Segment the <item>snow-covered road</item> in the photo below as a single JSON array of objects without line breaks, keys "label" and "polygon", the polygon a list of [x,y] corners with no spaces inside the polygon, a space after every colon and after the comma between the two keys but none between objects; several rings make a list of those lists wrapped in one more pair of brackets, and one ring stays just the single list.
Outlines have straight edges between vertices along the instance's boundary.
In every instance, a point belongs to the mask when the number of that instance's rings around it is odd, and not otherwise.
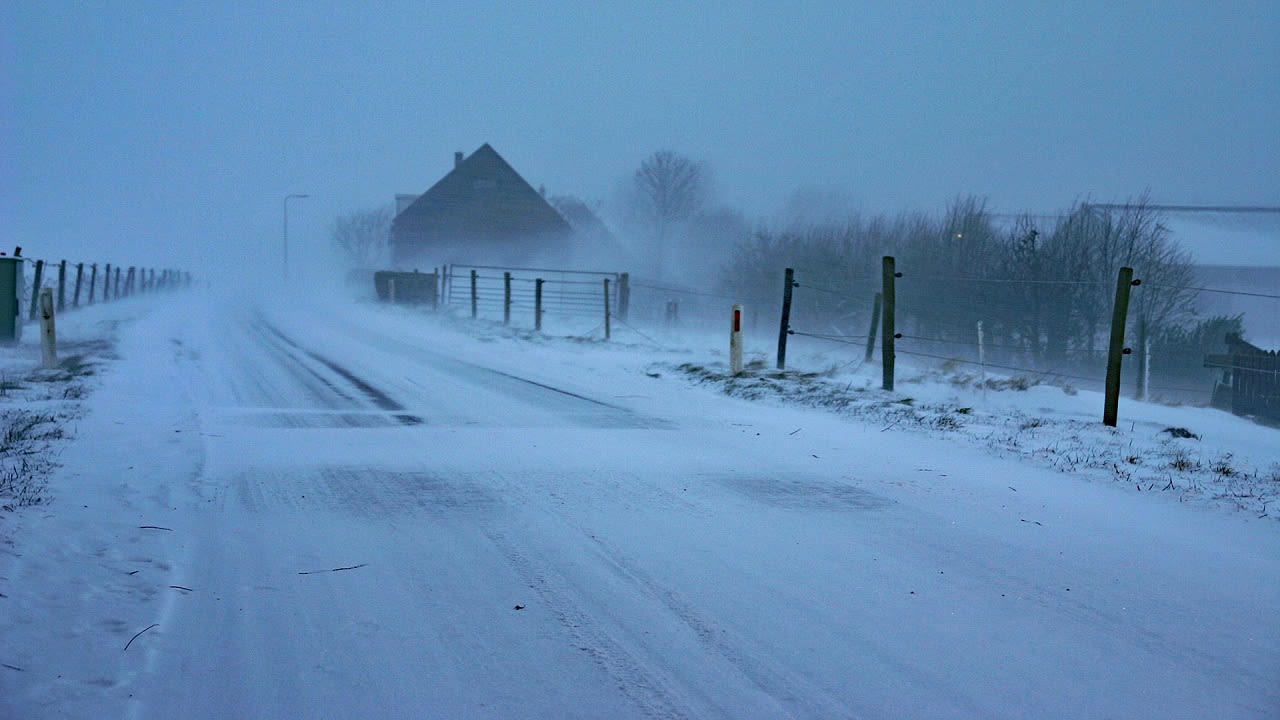
[{"label": "snow-covered road", "polygon": [[270,718],[299,717],[855,717],[1262,718],[1280,715],[1280,536],[1272,523],[1153,500],[916,433],[897,433],[816,412],[752,404],[693,388],[605,347],[477,339],[430,318],[373,308],[240,306],[192,292],[131,323],[54,480],[58,502],[22,516],[11,558],[0,557],[0,664],[0,704],[5,717]]}]

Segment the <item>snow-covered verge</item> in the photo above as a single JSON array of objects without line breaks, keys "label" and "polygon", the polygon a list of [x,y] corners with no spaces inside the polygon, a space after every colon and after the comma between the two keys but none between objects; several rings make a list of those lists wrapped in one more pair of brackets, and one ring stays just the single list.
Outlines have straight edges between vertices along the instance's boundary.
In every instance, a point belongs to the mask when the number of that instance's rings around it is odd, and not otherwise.
[{"label": "snow-covered verge", "polygon": [[58,451],[74,434],[75,423],[82,415],[86,396],[92,391],[99,366],[115,357],[112,346],[118,321],[95,315],[91,318],[71,319],[67,324],[59,348],[57,368],[42,369],[40,348],[29,339],[36,333],[28,332],[23,342],[0,347],[0,543],[6,536],[5,515],[20,507],[41,505],[51,500],[47,479],[55,468]]},{"label": "snow-covered verge", "polygon": [[982,385],[964,374],[924,371],[897,385],[895,393],[882,392],[867,376],[767,370],[758,364],[739,376],[730,375],[723,364],[703,365],[689,362],[667,367],[698,385],[711,387],[733,397],[821,408],[865,422],[881,424],[884,429],[949,435],[959,442],[985,448],[1002,457],[1021,458],[1083,479],[1116,481],[1138,492],[1162,494],[1183,502],[1207,504],[1280,520],[1280,514],[1273,506],[1280,493],[1280,432],[1214,410],[1125,401],[1125,421],[1115,428],[1105,427],[1098,418],[1078,417],[1093,408],[1100,417],[1103,398],[1097,393],[1045,385],[1023,378],[988,378],[984,395]]},{"label": "snow-covered verge", "polygon": [[150,334],[138,343],[138,324],[175,296],[145,296],[82,308],[57,316],[58,368],[42,370],[38,335],[29,325],[20,343],[0,348],[0,366],[10,388],[0,403],[7,424],[0,433],[15,434],[38,418],[24,434],[28,441],[3,455],[4,466],[20,468],[14,488],[0,511],[0,718],[120,716],[104,699],[118,684],[118,672],[135,672],[142,657],[120,649],[173,601],[159,591],[177,593],[162,581],[176,552],[150,510],[141,509],[144,487],[148,505],[159,500],[164,477],[183,471],[185,459],[196,457],[191,445],[172,446],[184,428],[163,406],[173,385],[157,377],[165,364],[154,351],[170,341]]}]

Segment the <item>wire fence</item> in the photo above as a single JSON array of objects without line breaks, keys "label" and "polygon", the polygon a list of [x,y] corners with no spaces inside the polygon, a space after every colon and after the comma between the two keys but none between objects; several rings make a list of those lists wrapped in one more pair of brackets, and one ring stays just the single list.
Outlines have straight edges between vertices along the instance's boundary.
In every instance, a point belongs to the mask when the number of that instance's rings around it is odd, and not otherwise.
[{"label": "wire fence", "polygon": [[441,303],[456,312],[469,313],[472,317],[498,320],[513,326],[552,329],[569,334],[590,334],[607,327],[614,317],[625,319],[627,306],[625,274],[616,272],[568,270],[563,269],[468,265],[450,265],[444,269]]},{"label": "wire fence", "polygon": [[630,281],[629,322],[639,327],[704,331],[719,331],[725,329],[733,304],[744,305],[744,324],[746,332],[765,332],[775,326],[780,299],[776,297],[737,295],[703,287],[683,287],[676,283],[659,281],[641,277],[633,277]]},{"label": "wire fence", "polygon": [[[512,325],[574,335],[608,334],[613,323],[643,335],[664,328],[724,330],[732,305],[743,304],[742,329],[758,338],[778,330],[783,347],[788,337],[797,350],[836,356],[835,366],[883,360],[885,316],[893,312],[893,354],[917,368],[949,373],[951,377],[984,385],[986,374],[1102,391],[1114,366],[1126,395],[1160,401],[1223,406],[1223,389],[1240,385],[1239,375],[1259,371],[1255,361],[1229,356],[1228,337],[1247,337],[1260,348],[1280,346],[1280,271],[1255,268],[1234,269],[1230,275],[1207,273],[1184,283],[1136,280],[1128,292],[1132,304],[1124,323],[1125,355],[1118,363],[1110,353],[1111,319],[1118,281],[1061,277],[1005,277],[964,273],[913,275],[910,266],[898,266],[895,274],[837,267],[796,269],[788,292],[772,295],[689,286],[616,272],[467,265],[446,266],[441,279],[441,304],[455,311]],[[782,312],[790,314],[785,329],[776,324]],[[882,302],[889,288],[892,284],[893,306]]]},{"label": "wire fence", "polygon": [[189,286],[193,279],[189,272],[173,269],[163,269],[105,263],[70,262],[62,260],[56,262],[29,258],[14,258],[21,261],[22,288],[18,294],[19,315],[28,322],[36,320],[39,293],[46,287],[53,292],[56,310],[60,312],[98,303],[121,299],[142,293]]},{"label": "wire fence", "polygon": [[[916,276],[899,265],[893,283],[895,323],[894,353],[916,365],[978,378],[988,372],[1087,389],[1103,390],[1107,378],[1110,323],[1116,281],[968,276],[964,274]],[[1254,360],[1225,360],[1227,338],[1238,332],[1264,348],[1280,346],[1280,270],[1261,268],[1211,269],[1194,284],[1145,283],[1132,287],[1132,307],[1125,324],[1126,355],[1121,366],[1121,383],[1128,395],[1169,402],[1222,406],[1221,394],[1233,383],[1232,372],[1257,372]],[[861,349],[865,358],[883,361],[879,294],[885,292],[884,278],[851,271],[846,283],[833,282],[828,273],[819,283],[796,269],[787,334],[798,349],[839,354]]]}]

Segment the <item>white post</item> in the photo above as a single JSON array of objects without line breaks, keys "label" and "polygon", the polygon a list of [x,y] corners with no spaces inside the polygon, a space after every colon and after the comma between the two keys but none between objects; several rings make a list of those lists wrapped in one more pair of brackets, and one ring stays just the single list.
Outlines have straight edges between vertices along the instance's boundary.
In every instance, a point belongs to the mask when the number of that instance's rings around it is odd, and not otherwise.
[{"label": "white post", "polygon": [[42,288],[39,298],[39,305],[41,318],[42,356],[42,366],[46,369],[51,369],[57,367],[57,359],[54,304],[52,288]]},{"label": "white post", "polygon": [[396,303],[396,284],[394,278],[388,278],[388,285],[389,303],[393,305]]},{"label": "white post", "polygon": [[981,384],[983,392],[983,400],[986,401],[987,387],[987,381],[985,373],[985,349],[983,325],[983,321],[977,321],[978,348],[978,354],[980,369]]},{"label": "white post", "polygon": [[730,366],[732,375],[740,375],[743,371],[742,309],[742,304],[733,304],[732,309],[732,319],[730,339]]},{"label": "white post", "polygon": [[1141,400],[1145,402],[1149,400],[1149,388],[1151,369],[1151,340],[1146,336],[1143,351],[1143,381],[1141,386],[1142,392]]}]

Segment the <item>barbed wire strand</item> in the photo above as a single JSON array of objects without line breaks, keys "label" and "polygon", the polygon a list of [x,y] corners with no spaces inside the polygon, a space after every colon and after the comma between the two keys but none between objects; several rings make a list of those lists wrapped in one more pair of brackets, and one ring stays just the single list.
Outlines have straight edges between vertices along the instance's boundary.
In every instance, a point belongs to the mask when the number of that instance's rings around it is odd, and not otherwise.
[{"label": "barbed wire strand", "polygon": [[[946,356],[923,353],[897,348],[895,352],[903,354],[985,367],[1022,372],[1038,375],[1094,382],[1100,381],[1104,378],[1075,375],[1053,370],[1039,370],[988,362],[981,362]],[[848,336],[832,336],[793,331],[791,335],[815,338],[842,344],[865,346],[865,342],[858,343],[840,339]],[[1211,394],[1213,390],[1170,386],[1148,385],[1148,390],[1159,390],[1171,392],[1182,392]],[[854,363],[865,364],[866,360],[862,358],[853,360],[841,366],[842,368]]]},{"label": "barbed wire strand", "polygon": [[1101,286],[1114,285],[1115,280],[1102,281],[1055,279],[986,278],[980,278],[960,276],[932,275],[919,275],[905,274],[899,280],[951,281],[956,282],[989,283],[1028,284],[1073,285],[1096,285]]},{"label": "barbed wire strand", "polygon": [[801,282],[797,282],[796,287],[801,290],[812,290],[838,296],[861,300],[865,299],[863,295],[856,295],[849,293],[837,291],[822,287],[805,284]]},{"label": "barbed wire strand", "polygon": [[896,349],[895,353],[929,358],[958,363],[1029,373],[1044,376],[1049,376],[1093,382],[1100,382],[1104,378],[1073,375],[1050,370],[1041,370],[991,363],[980,363],[976,361],[965,360],[958,358],[929,354],[906,350]]},{"label": "barbed wire strand", "polygon": [[[909,339],[918,341],[978,348],[979,344],[975,341],[958,341],[930,338],[915,335],[899,334],[899,339]],[[1022,352],[1033,352],[1034,348],[1012,345],[984,343],[980,346],[985,349],[1001,349]],[[1059,352],[1072,353],[1080,353],[1094,355],[1106,354],[1106,350],[1101,348],[1092,350],[1085,348],[1061,348]]]},{"label": "barbed wire strand", "polygon": [[613,319],[619,324],[629,329],[652,344],[660,348],[666,349],[670,349],[671,346],[661,343],[642,332],[625,320]]},{"label": "barbed wire strand", "polygon": [[1202,292],[1273,299],[1280,300],[1280,295],[1275,295],[1269,294],[1209,288],[1186,286],[1178,286],[1158,284],[1148,284],[1149,287],[1164,289],[1183,290],[1191,290]]},{"label": "barbed wire strand", "polygon": [[1195,389],[1191,388],[1164,386],[1148,385],[1148,390],[1161,390],[1173,392],[1186,392],[1208,394],[1212,394],[1214,390]]},{"label": "barbed wire strand", "polygon": [[707,297],[743,302],[769,302],[762,298],[744,298],[722,294],[680,289],[635,282],[633,281],[630,286],[633,288],[642,288],[683,295]]},{"label": "barbed wire strand", "polygon": [[849,340],[839,339],[843,337],[854,337],[852,336],[845,336],[827,335],[808,333],[792,330],[787,334],[796,336],[809,337],[843,344],[865,346],[865,338],[863,342],[856,342]]},{"label": "barbed wire strand", "polygon": [[[824,270],[820,270],[797,266],[793,267],[797,274],[802,276],[809,274],[821,277],[829,277],[833,275],[830,269]],[[842,279],[854,282],[875,282],[881,279],[880,275],[857,275],[848,277]]]}]

